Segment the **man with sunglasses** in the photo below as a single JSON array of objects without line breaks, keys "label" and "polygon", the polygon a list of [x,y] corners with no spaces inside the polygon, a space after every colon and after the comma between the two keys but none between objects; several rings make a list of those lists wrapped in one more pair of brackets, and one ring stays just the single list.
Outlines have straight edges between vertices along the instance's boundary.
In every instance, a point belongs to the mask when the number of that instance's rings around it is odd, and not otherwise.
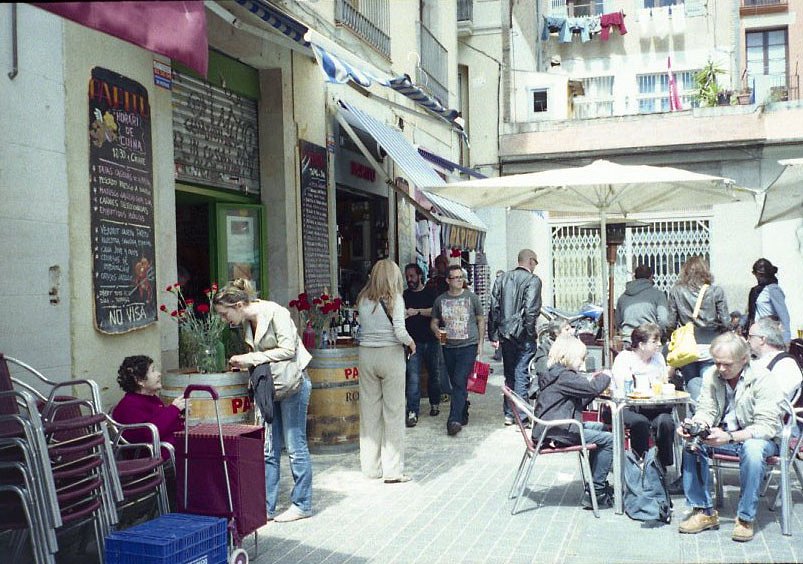
[{"label": "man with sunglasses", "polygon": [[[502,358],[506,385],[523,398],[528,397],[529,381],[528,366],[536,352],[536,321],[541,311],[541,294],[542,282],[533,272],[538,262],[536,253],[529,249],[522,249],[518,254],[516,268],[504,274],[496,280],[492,292],[490,311],[491,324],[489,328],[491,342],[498,342],[502,352]],[[512,425],[514,421],[513,414],[507,402],[503,401],[504,425]]]}]

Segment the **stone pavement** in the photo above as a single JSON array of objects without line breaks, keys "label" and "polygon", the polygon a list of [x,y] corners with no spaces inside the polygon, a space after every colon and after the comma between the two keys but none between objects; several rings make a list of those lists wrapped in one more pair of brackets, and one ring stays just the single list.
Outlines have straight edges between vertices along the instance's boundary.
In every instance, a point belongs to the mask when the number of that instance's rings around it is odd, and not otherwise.
[{"label": "stone pavement", "polygon": [[[516,427],[503,427],[501,411],[501,386],[503,382],[501,363],[495,363],[486,396],[471,395],[470,423],[456,438],[445,435],[446,412],[429,418],[425,399],[418,425],[406,432],[406,473],[413,477],[410,483],[390,484],[361,477],[357,452],[335,455],[314,455],[314,517],[291,523],[270,523],[260,530],[258,563],[461,562],[576,562],[803,562],[803,497],[799,489],[793,493],[793,537],[781,536],[778,511],[768,512],[765,499],[760,502],[756,539],[742,545],[730,539],[738,496],[738,473],[728,472],[720,530],[680,536],[676,528],[687,510],[682,496],[674,497],[675,509],[671,525],[649,529],[623,515],[615,515],[612,509],[602,510],[600,520],[579,507],[582,490],[578,459],[572,455],[551,455],[539,459],[531,476],[528,497],[517,515],[511,516],[512,501],[506,499],[525,445]],[[286,456],[283,458],[281,503],[287,504],[292,483]],[[253,541],[248,539],[244,547],[254,556]]]}]

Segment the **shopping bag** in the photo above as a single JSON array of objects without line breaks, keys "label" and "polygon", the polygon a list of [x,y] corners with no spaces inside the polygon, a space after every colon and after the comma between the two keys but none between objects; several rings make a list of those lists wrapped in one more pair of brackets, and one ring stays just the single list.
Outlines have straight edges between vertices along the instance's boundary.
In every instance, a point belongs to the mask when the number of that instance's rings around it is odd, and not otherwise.
[{"label": "shopping bag", "polygon": [[689,322],[678,328],[672,333],[668,346],[667,363],[674,368],[680,368],[700,359],[694,333],[694,324]]},{"label": "shopping bag", "polygon": [[490,364],[479,361],[475,361],[473,369],[467,381],[467,391],[479,394],[484,394],[486,390],[487,382],[490,370]]}]

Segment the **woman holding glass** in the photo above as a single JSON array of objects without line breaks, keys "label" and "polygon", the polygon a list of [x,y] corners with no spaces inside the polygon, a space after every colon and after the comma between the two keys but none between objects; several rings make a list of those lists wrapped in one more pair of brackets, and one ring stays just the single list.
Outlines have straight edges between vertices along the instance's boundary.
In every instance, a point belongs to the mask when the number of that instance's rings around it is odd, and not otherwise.
[{"label": "woman holding glass", "polygon": [[[614,394],[622,396],[631,391],[650,394],[656,384],[661,385],[666,382],[668,370],[665,360],[661,353],[661,329],[657,324],[645,323],[634,329],[631,335],[631,349],[622,351],[616,357],[612,367]],[[624,425],[630,429],[630,444],[632,449],[639,457],[643,457],[649,447],[649,440],[651,429],[654,434],[660,462],[665,467],[673,465],[673,451],[675,426],[671,413],[671,408],[659,407],[634,407],[625,409],[622,413]]]}]

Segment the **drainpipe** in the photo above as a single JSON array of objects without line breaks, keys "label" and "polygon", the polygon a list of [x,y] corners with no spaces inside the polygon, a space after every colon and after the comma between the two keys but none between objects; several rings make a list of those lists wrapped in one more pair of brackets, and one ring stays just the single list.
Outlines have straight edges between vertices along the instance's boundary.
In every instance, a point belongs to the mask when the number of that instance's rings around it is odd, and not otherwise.
[{"label": "drainpipe", "polygon": [[511,63],[510,57],[511,53],[511,37],[510,37],[512,26],[512,4],[513,0],[508,0],[501,3],[502,7],[502,16],[501,45],[503,68],[501,69],[502,73],[502,96],[503,100],[502,109],[502,119],[504,123],[509,123],[511,118],[511,75],[510,71]]},{"label": "drainpipe", "polygon": [[9,80],[14,80],[18,73],[18,48],[17,25],[17,3],[11,3],[11,10],[12,32],[11,38],[12,44],[12,69],[8,74]]},{"label": "drainpipe", "polygon": [[734,47],[733,58],[733,63],[735,66],[735,72],[732,76],[739,82],[731,88],[735,91],[739,91],[743,87],[741,78],[742,72],[741,66],[742,50],[744,46],[741,30],[741,21],[738,3],[733,3],[733,29],[735,41],[733,43]]}]

